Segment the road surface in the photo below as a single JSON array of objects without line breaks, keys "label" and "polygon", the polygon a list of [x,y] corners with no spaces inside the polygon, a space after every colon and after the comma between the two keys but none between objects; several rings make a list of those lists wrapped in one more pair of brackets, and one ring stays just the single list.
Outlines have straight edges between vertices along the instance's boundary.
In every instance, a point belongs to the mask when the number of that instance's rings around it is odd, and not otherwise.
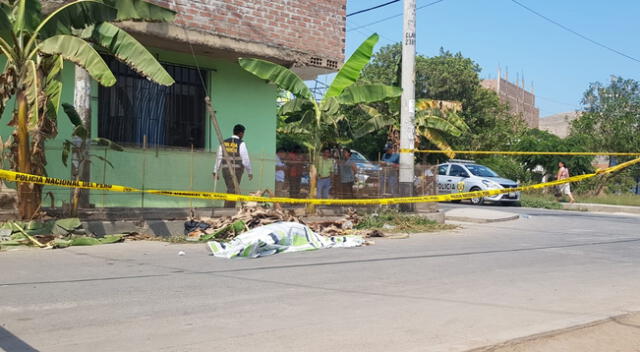
[{"label": "road surface", "polygon": [[[141,242],[47,251],[37,250],[0,253],[0,348],[9,351],[366,351],[463,351],[551,330],[560,329],[634,311],[640,311],[640,217],[526,209],[506,207],[497,210],[521,212],[520,220],[488,224],[469,224],[464,229],[435,234],[412,235],[408,240],[377,240],[374,246],[351,249],[334,249],[280,255],[254,260],[224,260],[209,256],[204,244],[179,245],[156,242]],[[186,256],[176,255],[183,249]]]}]

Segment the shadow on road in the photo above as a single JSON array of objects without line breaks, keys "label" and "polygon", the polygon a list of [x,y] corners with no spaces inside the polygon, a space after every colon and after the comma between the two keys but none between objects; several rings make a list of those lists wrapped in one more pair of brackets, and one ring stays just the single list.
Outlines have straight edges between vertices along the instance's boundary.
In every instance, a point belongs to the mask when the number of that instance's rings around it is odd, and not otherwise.
[{"label": "shadow on road", "polygon": [[4,328],[0,326],[0,350],[16,352],[40,352],[31,346],[9,331]]}]

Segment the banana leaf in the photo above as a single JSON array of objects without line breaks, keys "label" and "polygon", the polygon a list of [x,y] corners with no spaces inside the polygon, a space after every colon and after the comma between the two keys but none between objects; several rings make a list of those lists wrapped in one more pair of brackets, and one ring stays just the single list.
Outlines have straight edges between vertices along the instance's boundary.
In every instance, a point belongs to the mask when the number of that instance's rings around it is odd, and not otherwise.
[{"label": "banana leaf", "polygon": [[279,116],[287,116],[298,115],[303,112],[308,110],[313,109],[313,104],[309,101],[305,99],[301,99],[297,98],[298,99],[292,99],[288,101],[279,108],[278,113]]},{"label": "banana leaf", "polygon": [[109,148],[110,150],[119,151],[119,152],[124,151],[124,147],[115,142],[112,141],[106,138],[97,137],[92,139],[92,142],[99,146],[101,146]]},{"label": "banana leaf", "polygon": [[424,136],[427,140],[435,145],[439,149],[443,151],[445,155],[446,155],[450,158],[455,158],[455,153],[452,152],[452,149],[448,143],[447,143],[445,138],[437,131],[427,128],[419,128],[419,133]]},{"label": "banana leaf", "polygon": [[123,30],[116,26],[109,23],[102,23],[86,29],[82,36],[104,48],[134,71],[147,78],[161,85],[169,86],[175,83],[174,79],[170,75],[151,53],[133,37]]},{"label": "banana leaf", "polygon": [[456,113],[455,112],[451,112],[446,115],[446,120],[461,131],[464,132],[470,132],[470,127],[466,124],[465,120]]},{"label": "banana leaf", "polygon": [[56,35],[45,40],[40,43],[39,48],[41,52],[52,55],[60,55],[65,59],[71,61],[84,68],[89,74],[93,78],[101,84],[108,87],[112,86],[116,83],[116,79],[100,55],[86,42],[82,39],[69,35]]},{"label": "banana leaf", "polygon": [[340,108],[340,104],[338,102],[336,98],[332,97],[327,99],[326,99],[322,102],[321,106],[321,110],[322,110],[324,114],[330,115],[334,115],[338,112]]},{"label": "banana leaf", "polygon": [[45,59],[44,72],[48,72],[45,80],[44,93],[47,99],[47,105],[45,109],[45,114],[47,118],[56,121],[61,99],[62,91],[61,73],[64,62],[61,56],[53,56]]},{"label": "banana leaf", "polygon": [[110,244],[119,242],[123,241],[123,235],[107,235],[102,238],[82,237],[76,237],[69,240],[69,246],[90,246],[104,244]]},{"label": "banana leaf", "polygon": [[290,70],[280,65],[263,60],[248,58],[241,58],[239,61],[240,66],[247,71],[260,78],[267,80],[275,85],[279,88],[288,91],[297,97],[313,101],[313,95],[302,79]]},{"label": "banana leaf", "polygon": [[67,235],[76,231],[81,228],[82,224],[78,218],[68,218],[66,219],[60,219],[55,221],[53,226],[52,233],[58,235]]},{"label": "banana leaf", "polygon": [[17,0],[13,5],[13,11],[12,15],[13,19],[13,30],[17,35],[21,33],[33,33],[42,20],[41,15],[41,5],[39,0]]},{"label": "banana leaf", "polygon": [[361,44],[342,67],[332,82],[325,94],[323,100],[341,95],[345,88],[354,84],[360,76],[362,70],[369,62],[373,53],[373,49],[379,39],[378,35],[374,33]]},{"label": "banana leaf", "polygon": [[113,7],[105,4],[99,1],[89,0],[77,1],[62,6],[51,13],[44,21],[41,25],[42,27],[41,32],[44,36],[48,37],[60,34],[70,35],[74,29],[83,29],[89,26],[101,23],[115,20],[117,16],[117,10]]},{"label": "banana leaf", "polygon": [[73,105],[71,104],[66,103],[62,103],[62,106],[64,111],[68,117],[70,121],[74,126],[78,126],[82,125],[82,121],[77,111]]},{"label": "banana leaf", "polygon": [[204,235],[198,240],[202,242],[207,242],[215,238],[226,237],[230,236],[223,236],[230,232],[234,236],[244,232],[246,229],[245,221],[244,223],[242,220],[238,220],[233,223],[228,225],[225,227],[211,234]]},{"label": "banana leaf", "polygon": [[171,22],[175,19],[176,13],[171,10],[154,4],[148,1],[138,0],[98,0],[117,9],[117,21],[123,21],[130,20],[150,22]]},{"label": "banana leaf", "polygon": [[389,126],[395,123],[394,119],[388,117],[382,114],[376,109],[366,105],[360,105],[359,107],[366,113],[370,116],[370,119],[364,122],[359,128],[355,130],[353,134],[355,138],[360,138],[373,132]]},{"label": "banana leaf", "polygon": [[8,45],[13,46],[14,44],[14,40],[12,26],[11,22],[7,14],[4,9],[0,9],[0,36]]},{"label": "banana leaf", "polygon": [[462,110],[462,103],[457,101],[451,101],[428,99],[419,99],[416,103],[416,110],[419,111],[432,109],[440,111],[444,113],[449,112],[458,112]]},{"label": "banana leaf", "polygon": [[403,93],[401,88],[379,84],[368,85],[350,86],[345,89],[344,90],[341,95],[336,98],[340,104],[351,105],[383,101],[391,98],[398,97]]},{"label": "banana leaf", "polygon": [[457,137],[461,135],[462,131],[448,121],[446,119],[431,115],[425,115],[429,112],[421,112],[417,114],[416,119],[417,125],[420,127],[425,127],[430,129],[434,129],[448,134]]}]

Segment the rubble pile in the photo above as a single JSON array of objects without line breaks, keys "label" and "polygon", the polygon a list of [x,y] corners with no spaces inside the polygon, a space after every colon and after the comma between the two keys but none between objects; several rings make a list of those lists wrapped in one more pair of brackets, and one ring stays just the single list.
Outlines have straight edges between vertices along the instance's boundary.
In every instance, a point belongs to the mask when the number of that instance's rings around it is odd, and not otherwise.
[{"label": "rubble pile", "polygon": [[230,240],[242,233],[258,227],[281,222],[292,222],[307,225],[318,234],[329,237],[333,236],[358,235],[365,238],[386,236],[379,230],[359,230],[355,229],[361,218],[354,209],[348,209],[345,216],[340,219],[307,223],[291,209],[284,209],[278,204],[271,206],[253,204],[249,206],[245,205],[233,216],[214,218],[189,219],[185,224],[185,234],[188,241]]}]

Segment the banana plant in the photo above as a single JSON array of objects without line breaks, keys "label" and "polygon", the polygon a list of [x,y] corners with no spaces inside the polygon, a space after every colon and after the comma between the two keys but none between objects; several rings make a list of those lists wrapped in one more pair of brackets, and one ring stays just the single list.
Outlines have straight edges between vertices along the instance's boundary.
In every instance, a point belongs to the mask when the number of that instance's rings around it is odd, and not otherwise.
[{"label": "banana plant", "polygon": [[[161,85],[172,85],[174,81],[152,54],[134,38],[112,23],[128,20],[162,22],[172,21],[175,17],[175,12],[142,0],[76,0],[67,2],[50,13],[43,13],[40,0],[0,0],[0,53],[7,61],[0,75],[0,116],[4,110],[9,99],[16,96],[16,108],[9,124],[15,128],[13,135],[15,143],[12,149],[12,168],[20,172],[44,175],[46,162],[44,150],[44,140],[57,136],[57,118],[62,89],[61,72],[65,60],[83,68],[101,85],[112,86],[117,80],[97,50],[110,54],[143,76]],[[32,218],[40,207],[42,186],[30,184],[18,184],[18,207],[21,218]]]},{"label": "banana plant", "polygon": [[286,117],[286,123],[279,131],[303,136],[306,141],[305,146],[309,149],[311,164],[311,196],[315,198],[316,192],[315,185],[316,181],[315,164],[319,159],[319,152],[324,143],[338,142],[342,139],[341,132],[341,123],[347,119],[341,112],[341,106],[363,104],[382,101],[401,96],[401,88],[379,84],[361,85],[354,84],[359,79],[362,70],[370,61],[374,47],[380,38],[377,34],[373,34],[363,42],[344,64],[321,99],[317,100],[301,78],[285,67],[263,60],[248,58],[240,58],[239,63],[244,69],[258,77],[267,80],[282,89],[291,93],[295,98],[288,101],[279,109],[279,115]]},{"label": "banana plant", "polygon": [[[67,139],[63,141],[62,157],[62,163],[67,166],[70,154],[76,156],[72,162],[72,174],[75,181],[80,181],[80,170],[87,164],[91,163],[91,158],[95,158],[104,162],[105,166],[108,165],[112,168],[114,167],[112,163],[104,157],[96,154],[85,153],[90,144],[104,147],[110,150],[121,152],[125,149],[120,145],[108,139],[99,137],[95,138],[90,138],[90,132],[85,128],[79,115],[74,106],[70,104],[62,103],[63,109],[70,121],[74,126],[70,140]],[[71,216],[77,216],[80,192],[80,188],[74,188],[72,197],[71,210]]]},{"label": "banana plant", "polygon": [[[444,151],[447,156],[451,158],[456,157],[446,139],[446,135],[458,137],[470,130],[465,121],[457,114],[463,109],[460,102],[425,99],[421,99],[416,102],[415,127],[416,135],[415,140],[418,147],[422,138],[432,143],[439,149]],[[400,116],[400,101],[396,99],[387,103],[383,108],[377,109],[368,105],[362,104],[358,107],[368,115],[369,119],[354,131],[354,138],[360,138],[377,130],[388,129],[388,140],[392,142],[397,146],[399,142]]]}]

